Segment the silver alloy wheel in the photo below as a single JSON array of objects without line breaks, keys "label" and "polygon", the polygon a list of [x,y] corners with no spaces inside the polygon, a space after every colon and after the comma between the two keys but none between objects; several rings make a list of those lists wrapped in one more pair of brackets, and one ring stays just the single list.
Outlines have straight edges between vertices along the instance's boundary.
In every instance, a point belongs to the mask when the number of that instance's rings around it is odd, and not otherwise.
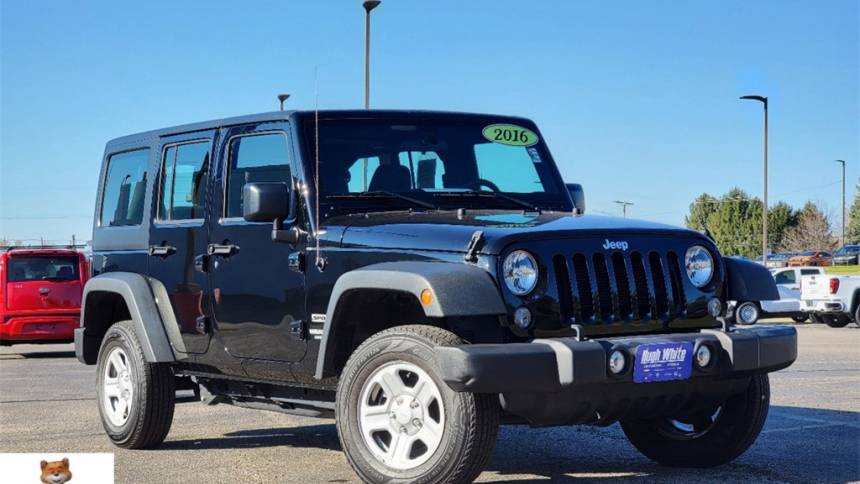
[{"label": "silver alloy wheel", "polygon": [[758,309],[755,304],[747,302],[741,305],[741,306],[738,310],[738,319],[741,324],[751,324],[755,323],[758,319],[759,313]]},{"label": "silver alloy wheel", "polygon": [[426,462],[437,450],[442,440],[445,420],[445,411],[441,394],[434,380],[421,368],[413,364],[401,361],[396,361],[384,365],[374,371],[363,385],[358,409],[359,427],[365,444],[377,459],[388,467],[399,470],[412,469]]},{"label": "silver alloy wheel", "polygon": [[102,383],[102,404],[104,412],[112,424],[119,427],[125,424],[128,419],[132,405],[134,393],[134,387],[131,375],[131,369],[128,356],[123,349],[116,347],[111,350],[107,357]]}]

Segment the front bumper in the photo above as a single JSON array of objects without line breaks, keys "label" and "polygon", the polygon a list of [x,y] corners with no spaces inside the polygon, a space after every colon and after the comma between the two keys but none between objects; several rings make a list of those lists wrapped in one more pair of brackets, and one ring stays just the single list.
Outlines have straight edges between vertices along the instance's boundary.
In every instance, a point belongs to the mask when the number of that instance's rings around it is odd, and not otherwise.
[{"label": "front bumper", "polygon": [[[535,425],[556,425],[570,423],[608,423],[625,417],[670,414],[689,405],[705,406],[719,403],[729,395],[744,390],[751,374],[776,371],[792,365],[797,355],[797,331],[791,326],[757,326],[733,331],[708,330],[692,333],[649,335],[579,341],[572,338],[541,339],[528,343],[482,344],[435,348],[444,381],[455,391],[500,394],[501,406],[509,413],[520,417]],[[631,362],[639,344],[691,341],[696,346],[708,344],[717,359],[705,369],[694,367],[689,380],[648,383],[633,383],[632,363],[619,375],[611,375],[607,368],[609,354],[618,348],[627,353]]]}]

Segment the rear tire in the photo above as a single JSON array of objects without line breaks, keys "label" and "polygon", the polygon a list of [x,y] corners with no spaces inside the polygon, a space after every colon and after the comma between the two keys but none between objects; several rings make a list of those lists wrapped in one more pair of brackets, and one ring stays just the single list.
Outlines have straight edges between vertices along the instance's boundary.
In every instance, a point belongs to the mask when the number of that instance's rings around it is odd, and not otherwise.
[{"label": "rear tire", "polygon": [[758,321],[761,316],[761,310],[758,304],[752,301],[747,301],[738,305],[735,311],[735,323],[742,325],[753,325]]},{"label": "rear tire", "polygon": [[99,411],[104,429],[113,443],[120,447],[132,449],[152,448],[162,443],[171,427],[175,404],[175,381],[173,372],[168,364],[146,362],[132,321],[123,321],[115,324],[106,332],[99,351],[97,366],[97,390]]},{"label": "rear tire", "polygon": [[721,465],[732,461],[746,451],[757,438],[767,418],[770,392],[768,374],[760,374],[752,377],[746,391],[731,397],[714,411],[705,412],[698,416],[685,418],[681,421],[664,418],[646,421],[622,421],[621,426],[631,443],[643,454],[650,459],[666,466],[703,468]]},{"label": "rear tire", "polygon": [[374,335],[355,350],[345,366],[338,385],[336,401],[336,424],[340,441],[349,463],[363,481],[395,483],[449,483],[470,482],[478,476],[493,452],[499,424],[499,408],[497,396],[454,391],[443,382],[434,354],[433,347],[463,344],[462,340],[452,333],[436,327],[414,325],[391,328]]},{"label": "rear tire", "polygon": [[808,320],[808,316],[807,315],[803,315],[801,316],[792,316],[791,319],[796,323],[803,323],[807,321]]},{"label": "rear tire", "polygon": [[841,328],[847,326],[850,321],[850,319],[842,317],[836,316],[824,316],[822,318],[827,326],[834,328]]}]

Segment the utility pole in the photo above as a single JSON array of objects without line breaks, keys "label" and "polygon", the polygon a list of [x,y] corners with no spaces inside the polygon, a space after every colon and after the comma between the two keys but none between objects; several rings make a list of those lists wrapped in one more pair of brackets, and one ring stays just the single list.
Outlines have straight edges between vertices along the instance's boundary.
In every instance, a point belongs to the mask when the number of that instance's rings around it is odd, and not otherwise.
[{"label": "utility pole", "polygon": [[846,216],[845,215],[846,202],[845,191],[845,160],[834,160],[838,163],[841,163],[842,175],[842,206],[841,241],[841,245],[844,246],[846,242],[845,239]]},{"label": "utility pole", "polygon": [[764,160],[763,164],[764,168],[763,212],[762,252],[763,256],[762,262],[766,264],[768,251],[768,98],[763,96],[755,95],[746,95],[739,98],[743,100],[754,100],[763,103],[764,117]]},{"label": "utility pole", "polygon": [[633,202],[617,200],[613,202],[622,206],[623,217],[625,217],[626,219],[627,213],[627,207],[635,204]]}]

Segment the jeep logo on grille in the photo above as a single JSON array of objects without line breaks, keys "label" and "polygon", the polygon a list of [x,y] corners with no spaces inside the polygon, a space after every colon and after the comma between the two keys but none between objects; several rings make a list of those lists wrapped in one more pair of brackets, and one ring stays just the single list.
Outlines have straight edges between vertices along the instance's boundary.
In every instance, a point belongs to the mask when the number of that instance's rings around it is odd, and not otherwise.
[{"label": "jeep logo on grille", "polygon": [[602,247],[606,250],[614,249],[618,249],[624,251],[628,249],[629,245],[627,241],[611,241],[605,238],[605,242]]}]

